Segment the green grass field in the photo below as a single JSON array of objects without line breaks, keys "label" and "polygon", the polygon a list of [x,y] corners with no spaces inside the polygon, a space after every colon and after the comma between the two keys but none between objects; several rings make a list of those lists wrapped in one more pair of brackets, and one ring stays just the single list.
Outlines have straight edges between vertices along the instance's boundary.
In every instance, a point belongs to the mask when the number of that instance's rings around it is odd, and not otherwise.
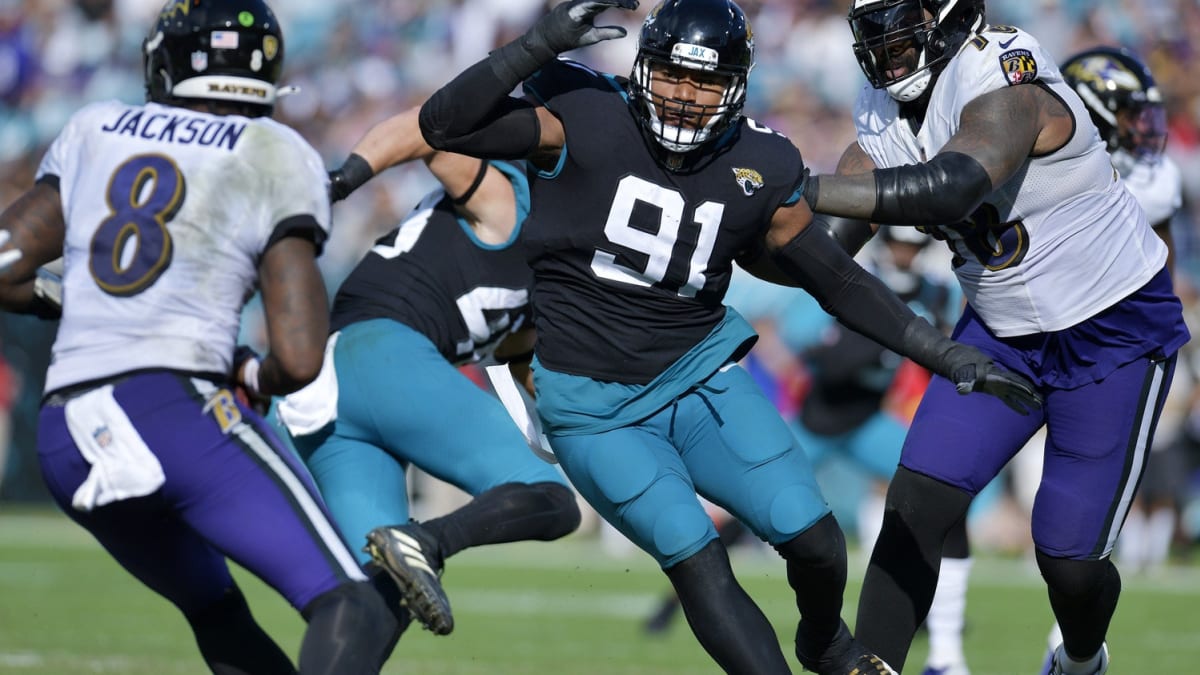
[{"label": "green grass field", "polygon": [[[407,632],[384,672],[430,675],[537,674],[628,675],[718,673],[681,621],[661,637],[644,636],[640,624],[664,589],[666,581],[647,556],[619,560],[606,556],[594,540],[582,536],[552,544],[520,544],[468,551],[453,559],[444,579],[455,609],[456,631],[442,638],[413,627]],[[205,672],[184,621],[173,608],[126,575],[83,531],[53,511],[0,511],[0,673],[74,675],[81,673],[164,674]],[[1115,675],[1191,671],[1200,660],[1200,568],[1176,569],[1154,578],[1127,577],[1119,610],[1109,637]],[[1031,674],[1038,669],[1050,616],[1040,578],[1027,562],[986,558],[977,562],[969,596],[967,650],[974,675]],[[769,615],[789,655],[795,612],[779,559],[772,553],[740,549],[733,559],[740,579]],[[238,575],[259,620],[294,655],[298,648],[303,623],[279,597],[247,574]],[[854,563],[847,595],[847,616],[852,619],[862,570]],[[910,656],[908,672],[919,674],[926,647],[921,639]]]}]

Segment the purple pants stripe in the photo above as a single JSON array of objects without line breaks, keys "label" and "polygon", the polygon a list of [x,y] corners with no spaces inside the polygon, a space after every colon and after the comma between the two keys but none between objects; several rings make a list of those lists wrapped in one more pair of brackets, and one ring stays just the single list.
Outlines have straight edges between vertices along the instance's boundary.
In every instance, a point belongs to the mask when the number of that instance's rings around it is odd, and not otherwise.
[{"label": "purple pants stripe", "polygon": [[1145,384],[1139,407],[1141,414],[1133,428],[1126,457],[1126,470],[1121,482],[1122,489],[1118,500],[1114,503],[1107,520],[1104,536],[1097,543],[1091,554],[1097,558],[1108,555],[1114,548],[1118,535],[1131,506],[1135,494],[1145,470],[1156,424],[1165,403],[1175,362],[1173,356],[1170,360],[1152,361],[1146,373]]},{"label": "purple pants stripe", "polygon": [[115,384],[114,398],[161,465],[166,481],[156,493],[79,512],[71,506],[72,496],[91,470],[68,431],[64,406],[48,404],[40,411],[39,458],[48,487],[63,511],[86,528],[131,573],[186,612],[208,606],[233,584],[225,558],[232,559],[281,593],[296,609],[303,609],[316,597],[350,580],[361,581],[365,577],[337,532],[307,472],[255,413],[234,401],[230,393],[208,382],[164,371],[134,375]]}]

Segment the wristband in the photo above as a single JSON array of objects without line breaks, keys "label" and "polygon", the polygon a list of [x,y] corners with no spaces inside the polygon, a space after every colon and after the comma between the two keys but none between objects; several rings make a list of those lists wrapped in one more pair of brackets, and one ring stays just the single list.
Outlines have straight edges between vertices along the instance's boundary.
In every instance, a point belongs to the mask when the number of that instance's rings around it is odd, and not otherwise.
[{"label": "wristband", "polygon": [[240,372],[240,377],[241,383],[249,393],[256,395],[262,395],[259,385],[259,374],[261,363],[260,358],[254,357],[245,361],[242,366]]}]

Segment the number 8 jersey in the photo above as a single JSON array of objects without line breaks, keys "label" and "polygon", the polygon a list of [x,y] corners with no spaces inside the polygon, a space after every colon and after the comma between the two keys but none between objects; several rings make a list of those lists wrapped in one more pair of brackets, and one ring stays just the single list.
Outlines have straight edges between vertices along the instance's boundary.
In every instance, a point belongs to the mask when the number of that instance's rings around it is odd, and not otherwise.
[{"label": "number 8 jersey", "polygon": [[133,107],[116,101],[93,104],[76,113],[50,147],[39,168],[37,179],[58,185],[66,224],[64,251],[63,312],[47,376],[46,391],[141,369],[167,369],[221,376],[229,374],[243,304],[255,290],[259,257],[277,239],[293,234],[311,238],[320,247],[328,233],[330,218],[326,173],[320,156],[297,132],[270,119],[211,114],[151,103]]}]

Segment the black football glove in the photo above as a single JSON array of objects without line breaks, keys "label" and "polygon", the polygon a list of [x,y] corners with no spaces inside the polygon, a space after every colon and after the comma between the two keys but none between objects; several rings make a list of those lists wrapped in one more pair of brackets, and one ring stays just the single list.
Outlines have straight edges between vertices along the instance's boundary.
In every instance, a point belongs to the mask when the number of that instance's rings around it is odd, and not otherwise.
[{"label": "black football glove", "polygon": [[346,198],[355,190],[374,176],[375,172],[364,158],[357,154],[352,153],[345,161],[341,167],[329,172],[330,186],[329,190],[331,202],[336,202]]},{"label": "black football glove", "polygon": [[958,392],[963,395],[973,392],[981,392],[995,396],[1016,412],[1025,415],[1042,407],[1043,400],[1031,382],[1023,376],[995,365],[992,359],[975,347],[956,342],[943,356],[948,377],[955,385]]},{"label": "black football glove", "polygon": [[556,54],[597,43],[606,40],[622,38],[626,35],[626,30],[618,26],[594,26],[594,17],[609,8],[636,9],[639,4],[638,0],[571,0],[557,5],[553,10],[539,19],[525,35],[531,43],[526,47],[543,46]]},{"label": "black football glove", "polygon": [[626,30],[618,26],[594,26],[593,18],[610,7],[631,10],[638,8],[638,0],[570,0],[560,4],[543,16],[519,38],[503,46],[491,53],[492,66],[501,82],[515,86],[536,72],[544,65],[554,60],[559,53],[607,40],[620,38],[626,36]]}]

